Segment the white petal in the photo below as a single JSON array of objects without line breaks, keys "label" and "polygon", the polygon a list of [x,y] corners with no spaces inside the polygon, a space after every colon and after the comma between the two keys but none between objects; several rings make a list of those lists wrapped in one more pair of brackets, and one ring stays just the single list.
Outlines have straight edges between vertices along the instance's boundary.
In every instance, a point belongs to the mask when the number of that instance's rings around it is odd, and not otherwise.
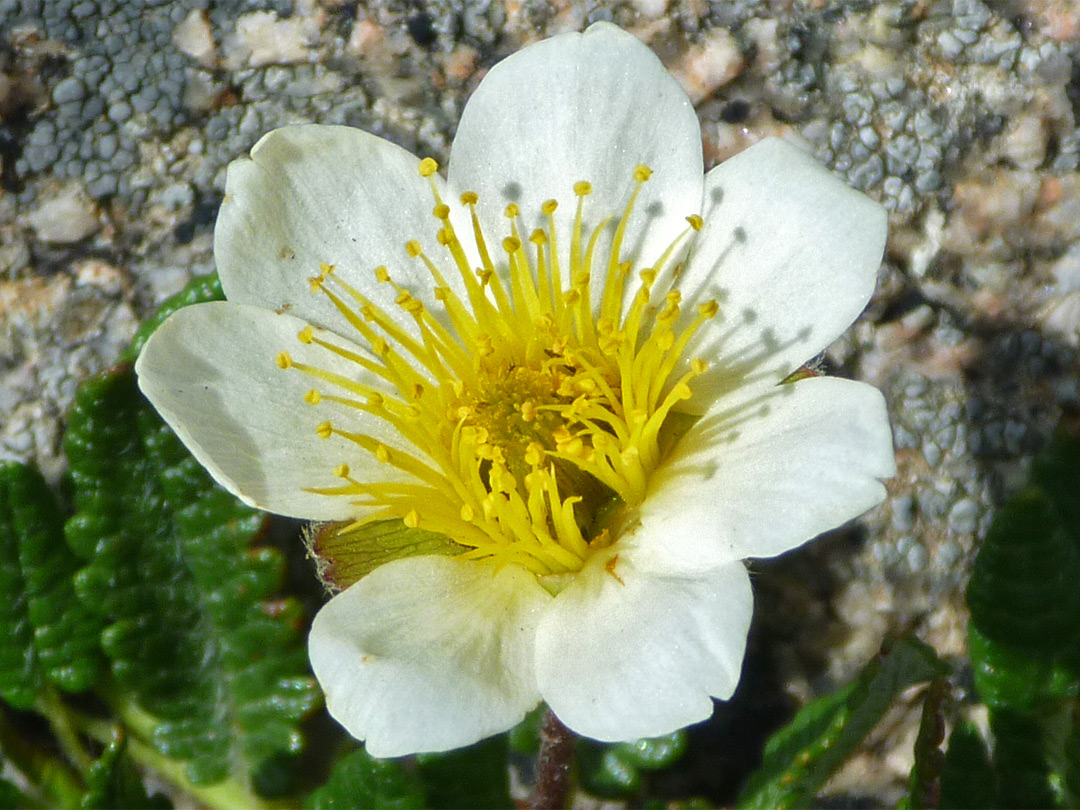
[{"label": "white petal", "polygon": [[446,557],[416,557],[388,563],[332,599],[315,617],[309,640],[309,653],[314,671],[325,692],[329,711],[376,758],[457,748],[512,727],[539,702],[533,663],[534,628],[551,598],[537,583],[535,576],[512,564],[495,573],[493,567]]},{"label": "white petal", "polygon": [[702,413],[718,395],[748,376],[766,383],[776,382],[832,343],[859,315],[873,292],[885,242],[887,219],[885,210],[873,200],[850,188],[803,151],[781,140],[769,139],[756,144],[708,173],[702,210],[705,223],[679,285],[689,314],[697,303],[714,298],[721,303],[720,316],[709,322],[688,352],[709,360],[711,370],[693,382],[694,398],[687,409]]},{"label": "white petal", "polygon": [[[415,238],[437,263],[445,252],[434,239],[441,225],[432,214],[434,200],[428,180],[418,174],[419,159],[388,141],[352,127],[306,125],[286,127],[269,132],[252,149],[251,158],[234,161],[228,168],[225,195],[215,229],[215,257],[222,285],[228,300],[291,313],[344,334],[350,334],[338,312],[324,294],[311,292],[307,279],[318,274],[321,263],[335,265],[337,274],[372,298],[398,321],[411,329],[415,321],[394,304],[395,291],[388,285],[377,285],[372,271],[385,264],[394,280],[430,301],[434,282],[419,260],[407,257],[405,243]],[[451,286],[460,284],[451,273],[443,272]],[[435,174],[436,185],[442,190],[444,182]]]},{"label": "white petal", "polygon": [[[288,351],[296,362],[306,362],[369,384],[380,385],[358,366],[316,346],[301,344],[296,335],[306,324],[296,318],[226,301],[187,307],[176,312],[153,333],[136,363],[140,388],[203,466],[220,484],[249,504],[278,514],[317,520],[347,519],[359,513],[347,497],[316,495],[303,488],[340,486],[343,482],[331,472],[340,463],[348,463],[355,477],[367,481],[404,480],[404,476],[388,464],[379,464],[360,448],[336,436],[324,441],[316,436],[316,425],[328,420],[344,429],[366,433],[391,446],[403,447],[401,440],[386,423],[350,408],[325,403],[315,407],[304,401],[304,395],[314,387],[325,393],[343,393],[295,369],[281,370],[274,361],[278,351]],[[323,333],[337,344],[363,355],[363,350],[340,338]]]},{"label": "white petal", "polygon": [[873,386],[837,378],[819,377],[775,387],[740,403],[736,397],[727,397],[694,426],[652,476],[636,534],[640,535],[641,553],[648,556],[650,566],[666,570],[698,570],[733,560],[779,555],[859,515],[884,500],[886,492],[881,481],[895,474],[891,434],[883,396]]},{"label": "white petal", "polygon": [[[500,62],[487,74],[464,109],[451,152],[447,180],[454,196],[469,189],[479,194],[478,212],[483,223],[502,237],[508,233],[503,211],[510,201],[520,205],[526,239],[535,227],[548,226],[539,206],[549,198],[560,203],[556,216],[558,240],[566,269],[576,201],[572,188],[577,181],[590,181],[593,191],[585,200],[584,221],[590,230],[609,215],[621,216],[633,186],[634,167],[644,163],[655,171],[641,193],[625,239],[624,256],[635,247],[648,267],[678,234],[687,229],[686,216],[699,211],[703,178],[703,163],[699,123],[689,99],[654,54],[633,36],[609,24],[594,24],[584,34],[567,33],[534,44]],[[594,269],[594,282],[604,276],[600,269]]]},{"label": "white petal", "polygon": [[600,740],[621,740],[661,735],[707,718],[713,710],[711,697],[729,698],[738,683],[752,609],[752,596],[746,568],[737,562],[693,575],[662,575],[637,562],[632,548],[621,551],[609,572],[615,549],[596,556],[558,597],[537,631],[537,676],[544,699],[566,726],[581,734]]}]

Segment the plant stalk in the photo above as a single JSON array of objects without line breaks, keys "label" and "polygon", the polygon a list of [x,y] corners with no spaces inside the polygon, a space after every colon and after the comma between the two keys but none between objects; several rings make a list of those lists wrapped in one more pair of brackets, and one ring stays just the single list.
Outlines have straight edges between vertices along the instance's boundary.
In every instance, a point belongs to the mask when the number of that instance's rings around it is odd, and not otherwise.
[{"label": "plant stalk", "polygon": [[576,744],[576,737],[556,716],[551,710],[547,708],[541,732],[541,746],[536,765],[536,781],[533,792],[527,805],[528,810],[565,810],[569,798],[571,786],[571,774]]}]

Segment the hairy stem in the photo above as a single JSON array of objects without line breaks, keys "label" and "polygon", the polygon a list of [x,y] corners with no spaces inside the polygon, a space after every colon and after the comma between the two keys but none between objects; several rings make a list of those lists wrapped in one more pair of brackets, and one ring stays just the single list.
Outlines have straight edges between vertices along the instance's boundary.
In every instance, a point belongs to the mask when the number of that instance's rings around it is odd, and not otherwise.
[{"label": "hairy stem", "polygon": [[562,810],[566,808],[571,786],[571,770],[574,758],[576,739],[573,733],[548,708],[544,718],[541,734],[541,746],[536,765],[536,783],[528,804],[529,810]]}]

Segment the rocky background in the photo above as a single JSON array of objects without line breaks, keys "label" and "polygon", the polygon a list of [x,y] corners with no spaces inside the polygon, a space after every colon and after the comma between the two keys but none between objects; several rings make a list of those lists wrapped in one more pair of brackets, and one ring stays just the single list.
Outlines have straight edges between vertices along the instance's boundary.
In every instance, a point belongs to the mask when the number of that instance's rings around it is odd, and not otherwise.
[{"label": "rocky background", "polygon": [[[866,314],[825,357],[828,370],[879,385],[890,401],[899,468],[888,502],[860,522],[779,561],[754,565],[760,606],[746,677],[736,700],[696,736],[706,739],[733,724],[748,730],[745,750],[713,751],[696,764],[705,783],[756,758],[761,736],[800,703],[845,681],[891,635],[913,630],[953,661],[963,661],[966,617],[962,594],[971,558],[995,506],[1021,482],[1025,459],[1045,442],[1063,411],[1080,407],[1080,5],[1073,0],[559,0],[0,0],[0,457],[35,462],[54,483],[62,481],[64,414],[80,381],[114,362],[140,320],[193,275],[213,270],[212,229],[228,163],[274,126],[311,121],[359,126],[444,162],[462,105],[490,65],[531,41],[607,19],[633,32],[656,51],[698,105],[708,168],[765,135],[799,135],[846,181],[881,201],[891,211],[891,235],[877,293]],[[832,781],[831,793],[883,801],[895,798],[910,766],[913,720],[902,711],[879,728],[874,744]]]}]

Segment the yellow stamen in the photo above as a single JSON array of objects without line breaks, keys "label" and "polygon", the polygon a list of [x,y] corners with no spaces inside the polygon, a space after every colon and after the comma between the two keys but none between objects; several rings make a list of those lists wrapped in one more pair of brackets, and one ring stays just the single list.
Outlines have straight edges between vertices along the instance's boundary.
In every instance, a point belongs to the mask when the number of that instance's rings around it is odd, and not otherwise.
[{"label": "yellow stamen", "polygon": [[[708,370],[703,359],[683,357],[696,331],[720,310],[714,301],[685,313],[681,295],[671,284],[679,269],[669,267],[684,238],[704,227],[700,215],[687,216],[688,229],[671,243],[652,267],[634,268],[634,255],[623,255],[641,189],[652,173],[644,164],[633,169],[634,186],[621,212],[590,212],[587,227],[584,206],[594,187],[584,179],[571,186],[576,202],[569,233],[558,233],[554,198],[539,206],[547,225],[526,233],[519,203],[506,203],[504,231],[486,234],[477,211],[478,194],[467,190],[458,197],[471,226],[472,244],[467,250],[453,224],[462,222],[440,196],[436,161],[425,157],[417,171],[430,182],[439,254],[428,255],[417,238],[404,243],[405,256],[421,263],[435,289],[404,281],[406,270],[374,267],[374,279],[392,295],[380,305],[326,262],[310,280],[312,293],[326,296],[343,320],[344,332],[360,349],[328,332],[306,325],[296,337],[306,348],[299,363],[285,350],[274,356],[278,368],[308,375],[319,382],[303,396],[306,403],[353,414],[365,433],[326,420],[315,428],[316,435],[360,460],[328,466],[343,484],[307,490],[331,497],[347,497],[357,510],[355,527],[372,520],[399,519],[405,526],[444,534],[459,545],[463,559],[520,565],[540,576],[578,571],[593,552],[615,542],[607,524],[611,501],[630,509],[642,503],[651,474],[662,460],[661,430],[669,415],[691,396],[694,380]],[[596,311],[592,304],[593,273],[605,274]],[[379,439],[388,429],[401,438],[392,447]],[[610,249],[600,238],[616,218]],[[319,351],[327,352],[324,364],[310,360]],[[560,237],[569,241],[565,255],[560,249]]]}]

